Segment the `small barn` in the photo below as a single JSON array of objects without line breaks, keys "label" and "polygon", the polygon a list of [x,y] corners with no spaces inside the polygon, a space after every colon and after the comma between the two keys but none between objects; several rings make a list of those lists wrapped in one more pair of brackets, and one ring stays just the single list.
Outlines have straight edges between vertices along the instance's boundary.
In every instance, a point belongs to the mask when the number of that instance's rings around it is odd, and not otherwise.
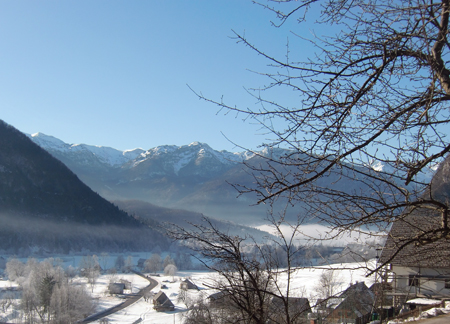
[{"label": "small barn", "polygon": [[271,312],[271,320],[269,320],[269,323],[278,323],[283,321],[283,316],[285,316],[285,304],[287,303],[289,310],[289,316],[293,322],[297,323],[302,322],[306,322],[307,317],[311,310],[310,304],[308,298],[294,297],[283,298],[279,297],[273,297],[270,304]]},{"label": "small barn", "polygon": [[219,291],[219,292],[212,294],[211,295],[207,297],[208,302],[211,307],[215,307],[220,308],[228,306],[228,307],[232,305],[233,303],[231,299],[230,298],[230,293],[227,291]]},{"label": "small barn", "polygon": [[125,285],[124,289],[129,290],[133,289],[132,288],[132,285],[130,281],[124,279],[120,279],[119,282],[124,284]]},{"label": "small barn", "polygon": [[188,279],[184,279],[180,284],[180,289],[186,290],[190,289],[194,289],[199,290],[197,286]]},{"label": "small barn", "polygon": [[156,311],[160,312],[167,311],[174,311],[175,307],[174,305],[167,296],[164,292],[160,291],[153,298],[153,307]]},{"label": "small barn", "polygon": [[365,316],[370,316],[374,302],[374,293],[366,286],[364,282],[357,282],[348,288],[335,299],[337,306],[333,305],[330,313],[326,318],[327,322],[332,324],[343,323],[355,323],[358,318]]},{"label": "small barn", "polygon": [[123,294],[125,288],[125,284],[123,283],[110,283],[108,287],[109,293],[112,294]]}]

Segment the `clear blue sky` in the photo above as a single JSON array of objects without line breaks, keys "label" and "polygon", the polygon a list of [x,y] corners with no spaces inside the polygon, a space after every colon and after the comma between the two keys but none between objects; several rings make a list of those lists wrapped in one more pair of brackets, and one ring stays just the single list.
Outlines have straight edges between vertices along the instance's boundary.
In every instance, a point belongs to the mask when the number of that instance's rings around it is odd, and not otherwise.
[{"label": "clear blue sky", "polygon": [[246,35],[252,42],[271,54],[283,57],[288,35],[294,51],[307,45],[288,32],[294,28],[296,33],[310,34],[307,28],[298,26],[293,20],[281,28],[272,27],[270,21],[276,19],[273,14],[247,0],[237,0],[91,1],[13,1],[5,0],[0,2],[0,119],[27,133],[41,132],[58,138],[66,142],[108,146],[123,150],[138,147],[146,149],[165,144],[183,145],[195,141],[205,142],[217,150],[237,150],[222,134],[244,147],[255,149],[268,137],[257,126],[233,114],[218,113],[218,107],[200,100],[189,89],[187,85],[213,99],[220,100],[222,95],[228,103],[246,107],[255,105],[255,100],[248,95],[244,89],[264,85],[267,81],[248,70],[266,71],[268,62],[248,48],[232,39],[232,30]]}]

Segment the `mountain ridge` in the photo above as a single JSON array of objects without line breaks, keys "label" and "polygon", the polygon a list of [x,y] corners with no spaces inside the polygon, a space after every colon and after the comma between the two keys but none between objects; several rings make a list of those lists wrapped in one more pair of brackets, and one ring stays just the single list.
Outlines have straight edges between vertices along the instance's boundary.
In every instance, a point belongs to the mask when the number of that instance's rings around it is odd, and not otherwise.
[{"label": "mountain ridge", "polygon": [[[188,145],[177,146],[173,145],[165,145],[145,150],[140,149],[127,157],[126,163],[112,165],[105,162],[104,156],[110,153],[122,155],[124,151],[81,144],[73,145],[74,149],[68,150],[60,150],[61,144],[55,148],[50,145],[46,146],[45,141],[40,141],[41,145],[64,163],[88,185],[102,196],[111,201],[118,200],[139,200],[163,207],[187,210],[204,214],[209,216],[252,226],[262,224],[267,215],[267,210],[265,206],[255,204],[257,197],[253,194],[241,196],[230,184],[238,184],[248,187],[254,186],[256,174],[253,174],[251,164],[257,168],[263,166],[267,171],[275,165],[269,165],[272,158],[276,160],[284,155],[293,154],[288,149],[264,147],[260,152],[247,151],[235,153],[214,150],[206,143],[194,142]],[[377,162],[368,165],[376,172],[381,172],[388,167]],[[320,184],[324,186],[333,185],[332,177],[321,179]],[[349,181],[341,186],[356,189],[357,184]],[[297,206],[291,209],[293,218],[298,212]],[[38,142],[40,137],[47,136],[42,134],[31,138]],[[297,172],[293,165],[289,172]],[[79,149],[83,145],[83,150]]]}]

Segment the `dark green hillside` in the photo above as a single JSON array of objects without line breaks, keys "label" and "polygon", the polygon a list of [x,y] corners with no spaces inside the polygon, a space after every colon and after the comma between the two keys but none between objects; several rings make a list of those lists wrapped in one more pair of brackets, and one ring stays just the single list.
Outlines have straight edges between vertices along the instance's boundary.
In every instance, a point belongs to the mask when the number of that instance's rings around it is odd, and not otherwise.
[{"label": "dark green hillside", "polygon": [[[150,241],[164,240],[161,235],[147,228],[124,212],[98,195],[78,179],[78,177],[63,164],[33,142],[27,136],[0,120],[0,249],[14,249],[35,246],[65,251],[87,249],[99,249],[114,250],[152,248]],[[157,242],[161,247],[165,243]]]}]

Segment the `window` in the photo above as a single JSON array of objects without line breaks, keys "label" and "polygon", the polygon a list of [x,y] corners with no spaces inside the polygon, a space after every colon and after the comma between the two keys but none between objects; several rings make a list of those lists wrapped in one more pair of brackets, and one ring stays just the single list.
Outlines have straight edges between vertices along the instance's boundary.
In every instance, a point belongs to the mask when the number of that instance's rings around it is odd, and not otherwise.
[{"label": "window", "polygon": [[450,279],[445,279],[445,289],[450,289]]},{"label": "window", "polygon": [[417,275],[409,275],[409,281],[408,285],[411,286],[413,286],[418,287],[419,285],[419,279],[415,276]]}]

